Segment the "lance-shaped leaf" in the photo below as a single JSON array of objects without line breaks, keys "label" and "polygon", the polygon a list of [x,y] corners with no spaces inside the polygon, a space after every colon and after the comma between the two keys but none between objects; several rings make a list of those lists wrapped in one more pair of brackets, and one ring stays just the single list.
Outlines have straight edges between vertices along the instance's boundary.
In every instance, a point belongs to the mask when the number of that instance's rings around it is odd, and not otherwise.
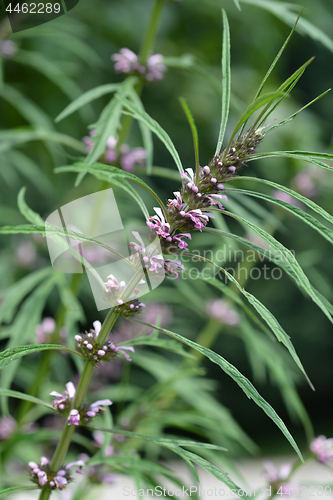
[{"label": "lance-shaped leaf", "polygon": [[71,353],[81,357],[81,355],[76,351],[66,346],[53,344],[41,344],[36,345],[32,344],[34,345],[19,346],[11,348],[5,350],[0,353],[0,369],[4,368],[5,366],[9,364],[13,361],[26,355],[46,350],[63,350]]},{"label": "lance-shaped leaf", "polygon": [[219,155],[223,145],[223,141],[227,124],[229,114],[230,102],[231,82],[230,59],[230,34],[228,20],[226,13],[224,9],[222,9],[223,25],[222,52],[222,100],[221,121],[219,135],[215,155]]},{"label": "lance-shaped leaf", "polygon": [[225,211],[224,214],[234,218],[246,225],[256,232],[275,249],[280,257],[281,261],[280,265],[293,279],[299,287],[301,289],[307,293],[320,308],[331,322],[333,323],[332,317],[329,311],[312,286],[304,272],[292,253],[292,252],[283,245],[271,235],[258,226],[237,215]]},{"label": "lance-shaped leaf", "polygon": [[38,404],[46,407],[52,410],[54,410],[52,405],[48,403],[47,403],[40,399],[17,391],[5,389],[0,388],[0,395],[3,396],[11,397],[19,399],[28,401],[32,403]]},{"label": "lance-shaped leaf", "polygon": [[36,486],[31,485],[27,485],[25,486],[18,486],[7,488],[3,490],[0,491],[0,497],[5,497],[5,496],[20,492],[21,491],[35,490],[39,488]]},{"label": "lance-shaped leaf", "polygon": [[85,105],[95,100],[104,95],[117,91],[119,87],[119,84],[105,84],[107,85],[102,85],[94,88],[84,93],[79,97],[72,102],[56,117],[55,122],[59,122],[79,109]]},{"label": "lance-shaped leaf", "polygon": [[90,165],[78,164],[67,166],[59,167],[55,169],[56,174],[57,173],[74,171],[72,172],[81,172],[83,168],[88,172],[95,176],[102,175],[103,179],[111,181],[115,178],[126,179],[130,180],[136,183],[148,191],[157,201],[165,214],[165,208],[163,203],[154,190],[138,177],[134,174],[113,166],[101,163],[95,163]]},{"label": "lance-shaped leaf", "polygon": [[[213,351],[194,342],[176,333],[156,325],[152,325],[142,321],[131,319],[132,321],[148,326],[176,339],[201,353],[206,357],[216,364],[228,375],[235,381],[248,397],[254,401],[276,424],[291,444],[303,462],[302,455],[296,443],[283,422],[272,407],[269,404],[258,392],[249,380],[244,375],[239,372],[237,368],[232,365],[221,356]],[[207,259],[204,259],[208,262],[211,262]]]},{"label": "lance-shaped leaf", "polygon": [[286,157],[301,160],[306,162],[311,163],[328,170],[333,171],[333,167],[332,167],[321,161],[322,159],[330,161],[333,161],[333,155],[331,154],[314,152],[302,151],[274,151],[276,152],[263,153],[259,153],[252,156],[247,159],[247,161],[255,160],[264,158],[273,157]]},{"label": "lance-shaped leaf", "polygon": [[300,219],[311,227],[331,243],[333,244],[333,231],[318,221],[317,219],[300,208],[285,201],[265,194],[247,190],[243,189],[239,190],[234,189],[226,189],[225,192],[235,192],[244,194],[253,197],[261,199],[274,204],[288,211]]}]

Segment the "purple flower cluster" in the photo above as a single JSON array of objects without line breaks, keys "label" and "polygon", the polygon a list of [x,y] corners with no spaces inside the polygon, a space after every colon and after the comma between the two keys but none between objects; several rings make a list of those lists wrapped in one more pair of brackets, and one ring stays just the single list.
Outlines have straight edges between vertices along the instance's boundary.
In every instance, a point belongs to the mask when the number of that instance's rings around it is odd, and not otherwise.
[{"label": "purple flower cluster", "polygon": [[98,413],[105,413],[103,406],[109,406],[113,403],[108,399],[104,400],[99,400],[89,405],[85,404],[79,408],[74,408],[74,401],[76,390],[73,382],[66,383],[66,389],[63,394],[56,392],[58,391],[53,391],[49,394],[56,397],[52,402],[53,407],[61,416],[66,417],[67,415],[68,425],[77,425],[89,423]]},{"label": "purple flower cluster", "polygon": [[132,360],[126,351],[134,352],[134,348],[129,346],[115,346],[113,342],[109,341],[102,345],[97,342],[97,338],[101,328],[101,324],[98,320],[93,323],[94,328],[84,334],[75,335],[76,347],[77,350],[83,357],[96,363],[103,361],[108,362],[116,358],[119,354],[123,354],[128,362]]},{"label": "purple flower cluster", "polygon": [[[121,145],[119,152],[117,150],[117,139],[110,135],[106,144],[106,149],[104,154],[101,159],[105,163],[120,167],[122,169],[128,172],[133,172],[135,165],[140,165],[144,166],[146,163],[146,151],[143,147],[131,148],[126,144]],[[83,141],[86,146],[86,153],[89,154],[94,145],[93,138],[97,131],[91,130],[89,136],[84,137]]]},{"label": "purple flower cluster", "polygon": [[310,445],[310,449],[316,456],[319,462],[324,464],[328,462],[333,460],[333,438],[328,439],[322,435],[313,440]]},{"label": "purple flower cluster", "polygon": [[77,472],[81,472],[81,468],[86,464],[83,460],[79,460],[68,464],[57,471],[52,471],[48,459],[45,457],[41,457],[39,464],[30,461],[28,465],[30,469],[29,473],[32,481],[41,488],[48,486],[52,490],[58,489],[61,490],[66,487],[69,482],[73,480],[69,469],[73,467],[78,467]]},{"label": "purple flower cluster", "polygon": [[246,161],[252,156],[263,139],[264,134],[259,130],[249,131],[240,136],[228,149],[222,150],[204,167],[199,167],[196,173],[190,167],[181,172],[182,182],[181,190],[174,192],[175,199],[169,199],[165,215],[160,208],[154,208],[156,214],[148,219],[147,225],[159,236],[163,252],[168,254],[188,248],[188,244],[184,239],[191,239],[190,233],[195,229],[202,231],[214,215],[207,210],[212,207],[223,210],[222,200],[227,200],[227,196],[223,194],[224,183],[230,181],[237,172],[244,166]]},{"label": "purple flower cluster", "polygon": [[162,79],[167,68],[163,63],[163,56],[160,54],[156,54],[148,57],[146,65],[140,64],[138,56],[128,48],[123,48],[117,53],[112,55],[111,58],[115,63],[114,68],[117,73],[136,74],[148,81],[158,81]]}]

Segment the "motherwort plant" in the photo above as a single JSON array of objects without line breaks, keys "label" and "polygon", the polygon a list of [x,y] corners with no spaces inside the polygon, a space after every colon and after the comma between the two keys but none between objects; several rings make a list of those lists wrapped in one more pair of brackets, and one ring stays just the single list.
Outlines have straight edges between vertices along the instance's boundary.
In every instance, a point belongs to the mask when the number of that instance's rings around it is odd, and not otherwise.
[{"label": "motherwort plant", "polygon": [[[192,234],[198,231],[203,242],[208,233],[230,238],[276,263],[319,307],[331,322],[333,307],[313,286],[292,253],[279,242],[270,231],[252,222],[235,210],[231,212],[226,209],[228,198],[240,193],[267,201],[292,213],[333,244],[333,231],[301,208],[263,193],[234,187],[238,180],[250,183],[259,182],[292,196],[331,223],[333,217],[310,199],[288,188],[268,180],[243,175],[244,167],[254,160],[278,156],[309,162],[320,168],[332,170],[323,160],[333,160],[333,155],[306,151],[275,151],[261,154],[260,147],[267,134],[297,117],[301,109],[278,123],[269,124],[268,119],[290,93],[311,61],[307,61],[273,92],[263,93],[264,87],[281,56],[295,28],[291,32],[263,79],[255,96],[236,124],[229,138],[225,141],[231,96],[229,26],[227,16],[223,9],[222,78],[222,117],[216,149],[211,159],[200,164],[198,134],[191,112],[184,98],[179,99],[192,131],[195,155],[194,166],[184,166],[174,144],[165,130],[145,111],[140,95],[144,85],[157,85],[166,73],[166,62],[160,54],[151,55],[156,31],[165,0],[156,0],[140,53],[124,48],[112,56],[116,73],[128,75],[120,83],[104,85],[89,91],[72,102],[58,117],[59,121],[105,93],[114,94],[91,129],[93,133],[85,140],[86,156],[76,158],[73,164],[57,168],[55,173],[74,172],[78,174],[76,186],[89,174],[101,181],[101,191],[110,185],[123,189],[138,205],[143,213],[148,231],[149,246],[137,231],[132,231],[127,262],[135,271],[130,281],[108,273],[102,279],[103,299],[111,305],[103,323],[96,319],[88,331],[80,332],[78,322],[84,323],[85,318],[77,296],[81,278],[76,275],[70,283],[51,268],[37,270],[26,280],[10,289],[0,307],[5,317],[11,319],[28,290],[38,285],[37,291],[31,294],[18,314],[19,322],[33,321],[41,343],[32,344],[16,338],[0,355],[0,368],[15,362],[26,355],[40,352],[43,356],[30,389],[25,393],[10,389],[14,374],[10,372],[0,393],[5,399],[4,409],[9,415],[8,396],[23,400],[17,414],[17,422],[8,426],[7,439],[30,422],[33,403],[54,414],[56,420],[63,418],[63,429],[56,432],[57,446],[47,446],[49,457],[33,458],[26,464],[33,486],[8,486],[4,494],[26,489],[41,489],[40,500],[47,500],[54,489],[63,490],[72,479],[71,469],[76,467],[78,473],[88,469],[87,484],[104,482],[98,467],[106,467],[108,472],[131,475],[139,486],[154,487],[161,475],[179,486],[179,481],[168,468],[156,463],[156,445],[175,453],[184,459],[197,482],[198,476],[194,464],[200,465],[244,498],[248,498],[227,473],[211,462],[232,465],[220,456],[229,445],[240,442],[252,452],[254,444],[239,428],[227,410],[212,399],[202,378],[201,359],[206,357],[220,368],[273,420],[302,460],[302,455],[295,441],[279,416],[244,375],[211,347],[221,324],[244,328],[250,337],[254,333],[253,325],[260,330],[261,355],[267,364],[274,358],[277,367],[280,360],[275,347],[267,357],[267,333],[276,337],[289,352],[296,365],[312,387],[289,336],[272,313],[231,274],[218,263],[200,256],[195,257],[223,273],[234,287],[226,286],[216,277],[208,278],[198,271],[201,282],[223,292],[226,298],[216,301],[201,298],[197,303],[208,309],[211,320],[197,342],[163,327],[159,318],[150,322],[139,288],[161,274],[171,276],[179,282],[188,275],[185,258],[192,257]],[[174,171],[152,165],[152,133],[158,137],[170,153],[178,169],[178,187],[165,202],[138,174],[144,165],[146,175],[175,178]],[[278,382],[290,389],[288,393],[294,410],[300,414],[312,447],[309,456],[324,464],[332,458],[332,443],[323,436],[313,440],[311,425],[286,370],[282,369]],[[125,359],[124,376],[113,393],[108,386],[100,388],[95,402],[89,402],[88,390],[92,377],[109,365]],[[19,208],[30,224],[0,227],[0,234],[47,234],[44,220],[26,204],[23,189],[19,195]],[[52,351],[70,353],[58,362],[66,374],[74,371],[66,381],[49,391],[49,401],[39,389],[50,371]],[[126,385],[131,362],[150,369],[159,381],[145,392],[136,386]],[[262,239],[264,246],[212,224],[220,216],[235,219]],[[265,464],[267,479],[277,493],[283,483],[288,486],[295,467],[286,464],[279,472],[272,463]],[[94,238],[73,229],[52,226],[55,235],[101,247],[119,256],[115,249]],[[142,335],[118,343],[114,341],[121,316],[141,327]],[[62,302],[53,316],[40,320],[46,301],[56,285]],[[164,349],[184,358],[177,366],[153,351],[143,356],[135,345]],[[139,122],[144,148],[130,148],[126,143],[133,121]],[[167,432],[167,427],[176,427],[201,437],[199,442],[176,438]],[[142,198],[129,181],[143,188],[155,201],[154,214],[148,210]],[[85,447],[87,452],[66,465],[66,456],[73,443]],[[89,265],[78,251],[75,256],[89,269]],[[88,486],[83,482],[78,491],[83,495]],[[65,338],[62,334],[64,326],[69,327]],[[172,339],[159,338],[157,331]],[[117,428],[113,426],[112,416],[117,419]],[[102,418],[105,426],[94,424]],[[194,446],[200,449],[198,453],[190,451]],[[137,443],[148,442],[144,449]],[[302,109],[323,96],[325,92]]]}]

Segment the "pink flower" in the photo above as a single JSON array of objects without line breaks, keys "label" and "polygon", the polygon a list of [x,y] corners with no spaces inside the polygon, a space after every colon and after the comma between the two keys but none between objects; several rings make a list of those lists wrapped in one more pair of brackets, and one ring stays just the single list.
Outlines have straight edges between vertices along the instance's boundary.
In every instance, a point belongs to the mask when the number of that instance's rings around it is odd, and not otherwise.
[{"label": "pink flower", "polygon": [[195,209],[193,210],[189,210],[191,211],[185,213],[185,217],[187,217],[191,219],[195,224],[195,228],[200,230],[201,231],[207,224],[209,220],[209,217],[214,218],[215,218],[213,214],[208,213],[204,213],[199,209]]},{"label": "pink flower", "polygon": [[290,475],[292,471],[292,467],[290,463],[283,463],[278,470],[273,463],[269,460],[264,462],[263,466],[264,466],[266,476],[270,484],[274,486],[276,490],[277,490],[283,495],[292,496],[294,490],[296,486],[295,484],[288,482],[284,482]]},{"label": "pink flower", "polygon": [[163,55],[159,54],[155,54],[155,55],[150,56],[147,61],[147,65],[146,76],[147,81],[158,81],[162,79],[167,69],[165,65],[163,63]]},{"label": "pink flower", "polygon": [[[126,144],[121,148],[121,154],[120,163],[124,171],[131,172],[133,171],[136,164],[144,166],[146,163],[147,154],[145,149],[140,147],[136,148],[130,148]],[[128,147],[126,149],[124,146]]]},{"label": "pink flower", "polygon": [[114,61],[116,61],[114,66],[116,73],[131,73],[141,68],[139,64],[137,55],[133,52],[127,48],[123,48],[117,53],[112,55],[111,58]]},{"label": "pink flower", "polygon": [[47,335],[48,336],[54,332],[56,327],[56,323],[54,319],[51,317],[45,317],[41,324],[36,325],[36,326],[35,330],[37,339],[39,343],[45,343],[47,339]]},{"label": "pink flower", "polygon": [[310,445],[310,450],[316,455],[319,462],[322,463],[326,463],[333,459],[333,438],[328,439],[322,435],[312,441]]},{"label": "pink flower", "polygon": [[151,228],[155,230],[157,234],[165,238],[169,237],[170,231],[170,224],[166,222],[163,214],[161,208],[157,207],[154,207],[154,211],[155,211],[157,215],[150,217],[149,221],[145,223]]},{"label": "pink flower", "polygon": [[177,281],[179,277],[178,270],[182,271],[186,271],[184,267],[179,260],[165,260],[164,263],[165,272],[170,276],[173,274],[175,274],[175,278]]},{"label": "pink flower", "polygon": [[211,300],[207,302],[207,314],[211,317],[219,321],[223,324],[234,326],[238,325],[239,321],[239,316],[237,312],[229,306],[229,305],[225,300],[221,299],[217,299],[215,300]]},{"label": "pink flower", "polygon": [[86,413],[89,417],[93,418],[98,413],[104,413],[105,411],[106,410],[102,407],[104,406],[108,406],[112,405],[112,402],[108,399],[104,399],[106,400],[99,400],[94,403],[91,404],[88,411]]},{"label": "pink flower", "polygon": [[124,355],[126,360],[128,361],[132,361],[129,355],[124,351],[128,350],[127,351],[135,352],[134,348],[130,346],[117,346],[116,348],[115,346],[114,353],[115,351],[118,355],[120,353]]},{"label": "pink flower", "polygon": [[14,56],[17,51],[17,47],[16,43],[11,40],[0,40],[0,52],[1,56],[7,59],[8,59]]},{"label": "pink flower", "polygon": [[174,236],[173,237],[173,241],[175,241],[180,249],[186,249],[188,248],[188,244],[180,238],[186,237],[184,238],[191,239],[191,235],[188,233],[180,233]]},{"label": "pink flower", "polygon": [[68,425],[76,425],[76,426],[80,424],[80,415],[78,410],[76,409],[72,409],[69,414],[68,419]]},{"label": "pink flower", "polygon": [[73,403],[76,391],[74,384],[72,382],[68,382],[66,385],[66,389],[63,394],[60,393],[56,391],[53,391],[49,394],[56,397],[55,398],[52,402],[53,407],[55,410],[62,411],[66,409],[72,405]]},{"label": "pink flower", "polygon": [[176,198],[172,200],[170,198],[169,201],[169,205],[173,205],[176,209],[181,210],[183,204],[180,192],[176,192],[172,193],[174,194]]}]

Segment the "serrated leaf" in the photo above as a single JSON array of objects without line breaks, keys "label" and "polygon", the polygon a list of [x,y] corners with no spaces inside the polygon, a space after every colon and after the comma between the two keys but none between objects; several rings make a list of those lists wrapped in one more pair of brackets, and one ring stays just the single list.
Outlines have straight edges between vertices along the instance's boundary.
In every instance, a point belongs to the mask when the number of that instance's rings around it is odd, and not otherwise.
[{"label": "serrated leaf", "polygon": [[66,346],[53,344],[40,344],[35,345],[33,344],[31,345],[21,346],[10,348],[0,352],[0,369],[4,368],[5,366],[9,364],[13,361],[26,355],[41,351],[48,350],[63,350],[79,356],[81,355],[78,352]]},{"label": "serrated leaf", "polygon": [[[148,326],[176,339],[185,344],[198,351],[217,365],[228,375],[235,381],[248,397],[254,401],[274,422],[279,428],[293,447],[303,462],[302,455],[296,443],[283,422],[266,400],[262,397],[247,378],[238,371],[236,367],[235,367],[218,354],[213,351],[194,342],[176,333],[156,325],[152,325],[148,323],[139,320],[129,319],[132,321]],[[233,279],[232,281],[237,281]]]},{"label": "serrated leaf", "polygon": [[[230,104],[231,82],[230,57],[230,35],[228,19],[226,13],[224,9],[222,9],[223,27],[222,50],[222,100],[221,121],[219,135],[215,155],[219,155],[222,149],[224,137],[228,119],[229,113]],[[239,11],[240,7],[238,3]]]},{"label": "serrated leaf", "polygon": [[95,100],[109,93],[117,91],[120,85],[116,83],[117,84],[107,84],[96,87],[84,93],[79,97],[72,102],[55,118],[56,124],[76,111],[80,108],[94,100]]},{"label": "serrated leaf", "polygon": [[54,410],[53,406],[51,404],[47,403],[40,399],[17,391],[5,389],[0,388],[0,395],[3,396],[11,397],[19,399],[24,400],[37,404],[44,406],[52,410]]}]

